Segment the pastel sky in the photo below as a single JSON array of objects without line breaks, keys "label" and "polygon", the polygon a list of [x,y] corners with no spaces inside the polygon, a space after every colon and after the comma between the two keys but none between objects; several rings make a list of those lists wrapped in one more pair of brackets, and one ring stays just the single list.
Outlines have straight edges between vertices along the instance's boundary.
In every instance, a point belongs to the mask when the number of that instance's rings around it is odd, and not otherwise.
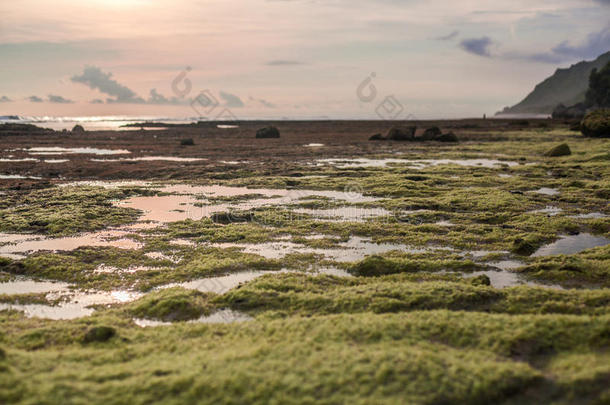
[{"label": "pastel sky", "polygon": [[610,49],[610,0],[338,0],[53,0],[22,0],[0,2],[0,115],[72,116],[95,115],[206,116],[213,119],[219,114],[231,114],[237,118],[286,117],[377,118],[379,111],[401,118],[459,117],[488,115],[523,98],[536,84],[556,70],[583,59],[592,59]]}]

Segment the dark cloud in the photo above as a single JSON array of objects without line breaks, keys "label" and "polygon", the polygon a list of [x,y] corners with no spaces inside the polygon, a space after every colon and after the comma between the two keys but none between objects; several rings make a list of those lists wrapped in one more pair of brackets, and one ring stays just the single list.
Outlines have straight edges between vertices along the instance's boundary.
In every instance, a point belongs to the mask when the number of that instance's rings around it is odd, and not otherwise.
[{"label": "dark cloud", "polygon": [[86,84],[89,88],[97,90],[114,98],[107,99],[107,102],[114,103],[144,103],[144,100],[136,95],[136,93],[127,87],[119,83],[112,78],[112,73],[105,73],[99,68],[95,66],[86,66],[82,74],[73,76],[71,79],[72,82]]},{"label": "dark cloud", "polygon": [[610,25],[600,31],[591,33],[587,36],[586,40],[579,44],[574,45],[569,41],[564,41],[552,48],[550,52],[546,52],[530,54],[524,54],[516,53],[507,55],[508,57],[516,59],[523,59],[538,62],[554,64],[569,61],[588,59],[595,59],[600,55],[610,50]]},{"label": "dark cloud", "polygon": [[491,57],[490,48],[493,42],[489,37],[485,36],[478,38],[469,38],[465,39],[460,42],[460,47],[467,52],[480,56]]},{"label": "dark cloud", "polygon": [[242,100],[237,96],[220,90],[219,95],[225,102],[225,106],[231,108],[239,108],[244,106],[244,104]]},{"label": "dark cloud", "polygon": [[273,60],[266,62],[266,65],[271,66],[288,66],[299,65],[303,65],[304,63],[299,61],[293,60]]},{"label": "dark cloud", "polygon": [[263,106],[267,108],[275,108],[276,106],[272,103],[266,100],[252,97],[250,95],[249,99],[250,101],[258,103]]},{"label": "dark cloud", "polygon": [[455,38],[459,35],[459,31],[456,30],[446,35],[433,38],[436,40],[445,41],[451,40]]},{"label": "dark cloud", "polygon": [[1,98],[0,96],[0,102],[12,102],[12,100],[6,96],[2,96]]},{"label": "dark cloud", "polygon": [[593,0],[596,2],[603,5],[610,5],[610,0]]},{"label": "dark cloud", "polygon": [[55,95],[50,94],[49,96],[48,94],[48,102],[52,103],[67,104],[74,103],[73,101],[65,98],[61,96]]},{"label": "dark cloud", "polygon": [[30,102],[39,103],[43,102],[43,99],[37,96],[31,96],[27,98]]}]

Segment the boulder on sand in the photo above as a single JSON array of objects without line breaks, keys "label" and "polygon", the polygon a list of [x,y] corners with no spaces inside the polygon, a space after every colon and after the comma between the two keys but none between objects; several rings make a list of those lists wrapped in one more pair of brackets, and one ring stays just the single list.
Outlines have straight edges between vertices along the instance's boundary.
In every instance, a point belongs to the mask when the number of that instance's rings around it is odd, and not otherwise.
[{"label": "boulder on sand", "polygon": [[439,127],[434,126],[426,129],[425,130],[421,136],[421,140],[434,140],[434,139],[442,134],[442,132]]},{"label": "boulder on sand", "polygon": [[414,141],[415,137],[416,127],[414,126],[410,126],[406,127],[392,127],[388,132],[386,138],[387,140],[400,141]]},{"label": "boulder on sand", "polygon": [[278,129],[276,127],[272,126],[268,126],[257,130],[256,134],[256,138],[280,138],[280,133]]},{"label": "boulder on sand", "polygon": [[78,124],[74,126],[71,132],[77,134],[84,134],[85,132],[84,128],[80,125]]},{"label": "boulder on sand", "polygon": [[458,139],[456,135],[452,132],[447,132],[449,133],[442,134],[436,137],[434,140],[441,142],[458,142]]}]

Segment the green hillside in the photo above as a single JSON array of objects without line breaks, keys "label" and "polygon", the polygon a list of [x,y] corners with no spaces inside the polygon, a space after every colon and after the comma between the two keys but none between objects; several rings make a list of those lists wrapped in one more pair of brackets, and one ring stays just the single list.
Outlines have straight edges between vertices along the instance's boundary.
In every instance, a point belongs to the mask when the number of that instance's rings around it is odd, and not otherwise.
[{"label": "green hillside", "polygon": [[557,69],[555,73],[551,76],[535,86],[534,90],[525,97],[522,101],[515,105],[502,111],[502,113],[551,113],[558,104],[571,105],[584,101],[589,82],[589,75],[594,68],[601,69],[606,63],[610,62],[610,52],[606,52],[593,61],[583,61],[563,69]]}]

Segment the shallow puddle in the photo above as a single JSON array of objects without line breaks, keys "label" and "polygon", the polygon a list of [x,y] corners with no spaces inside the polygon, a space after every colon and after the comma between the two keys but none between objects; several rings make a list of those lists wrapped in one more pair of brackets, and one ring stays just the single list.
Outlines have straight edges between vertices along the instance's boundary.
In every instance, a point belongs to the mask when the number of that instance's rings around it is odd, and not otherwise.
[{"label": "shallow puddle", "polygon": [[541,194],[550,196],[554,196],[560,194],[559,190],[554,188],[551,188],[543,187],[536,190],[528,191],[531,193]]},{"label": "shallow puddle", "polygon": [[351,207],[339,207],[328,209],[314,209],[302,208],[290,210],[293,212],[310,216],[318,220],[350,221],[361,222],[372,218],[385,217],[389,217],[393,214],[391,212],[382,208],[371,208]]},{"label": "shallow puddle", "polygon": [[104,149],[88,147],[77,147],[73,148],[57,147],[33,147],[31,148],[21,149],[31,155],[52,155],[75,154],[84,154],[107,155],[128,154],[132,152],[124,149]]},{"label": "shallow puddle", "polygon": [[7,257],[13,259],[23,259],[27,254],[40,251],[70,251],[84,246],[101,247],[115,247],[123,249],[138,249],[143,246],[141,243],[129,238],[128,235],[134,233],[134,229],[128,226],[120,228],[91,233],[87,233],[76,236],[54,238],[37,235],[7,234],[1,234],[0,240],[8,243],[0,246],[0,256]]},{"label": "shallow puddle", "polygon": [[492,287],[499,289],[523,285],[535,287],[542,287],[556,289],[563,289],[561,286],[552,284],[544,284],[528,281],[521,278],[518,274],[507,271],[497,271],[492,270],[488,271],[478,271],[470,273],[466,273],[462,274],[464,278],[471,278],[482,275],[489,277]]},{"label": "shallow puddle", "polygon": [[582,234],[565,236],[557,241],[544,246],[538,249],[531,257],[536,257],[565,254],[566,255],[578,253],[582,251],[596,247],[603,246],[610,244],[610,239],[600,236],[596,236],[586,233],[580,233]]},{"label": "shallow puddle", "polygon": [[341,168],[349,168],[362,167],[381,168],[386,167],[391,164],[394,165],[406,165],[408,168],[419,169],[432,166],[443,165],[474,166],[474,167],[497,168],[504,166],[510,167],[519,165],[519,162],[506,161],[502,161],[494,159],[423,159],[419,160],[409,159],[398,159],[394,158],[380,159],[357,158],[353,159],[329,158],[331,159],[320,159],[316,161],[319,165],[332,165]]},{"label": "shallow puddle", "polygon": [[[203,316],[197,319],[187,321],[187,323],[231,323],[248,321],[254,319],[247,314],[229,309],[221,309],[207,316]],[[172,325],[172,323],[163,321],[135,318],[134,317],[133,322],[140,327],[152,327]]]},{"label": "shallow puddle", "polygon": [[609,216],[605,214],[600,212],[591,212],[593,213],[581,214],[571,216],[572,218],[585,219],[601,219],[606,218]]},{"label": "shallow puddle", "polygon": [[535,213],[539,213],[546,214],[550,216],[554,216],[559,214],[563,211],[561,208],[552,206],[546,206],[545,208],[528,211],[525,212],[528,214]]},{"label": "shallow puddle", "polygon": [[145,162],[150,161],[159,161],[182,162],[189,162],[204,161],[209,159],[203,158],[187,158],[183,157],[161,156],[145,156],[143,157],[130,158],[112,159],[90,159],[90,161],[95,162],[134,162],[141,161]]}]

